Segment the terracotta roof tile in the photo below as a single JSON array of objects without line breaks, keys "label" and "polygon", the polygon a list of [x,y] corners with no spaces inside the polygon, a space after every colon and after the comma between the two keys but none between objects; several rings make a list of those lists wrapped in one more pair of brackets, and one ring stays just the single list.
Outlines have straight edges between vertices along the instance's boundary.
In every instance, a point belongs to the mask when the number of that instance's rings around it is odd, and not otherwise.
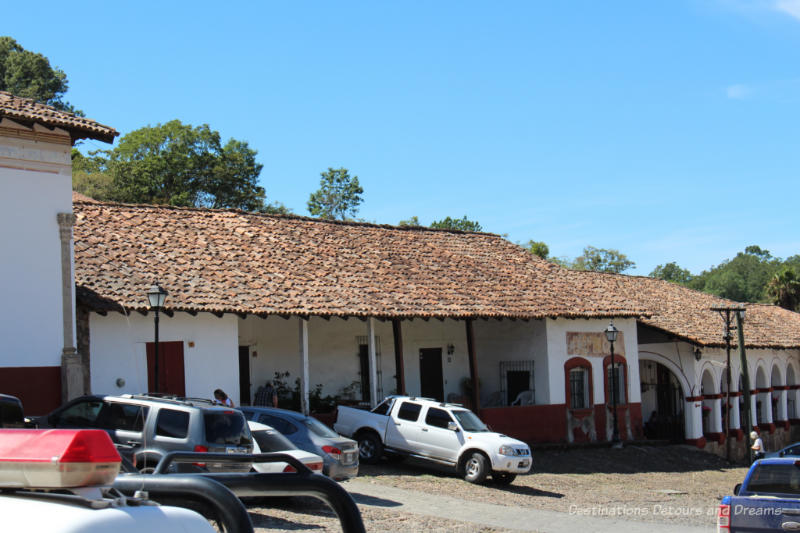
[{"label": "terracotta roof tile", "polygon": [[6,117],[12,120],[23,123],[32,122],[41,124],[50,127],[58,127],[70,132],[73,141],[77,139],[90,138],[111,143],[118,134],[116,130],[89,119],[77,116],[71,113],[58,110],[50,106],[38,103],[31,99],[19,97],[4,91],[0,91],[0,119]]},{"label": "terracotta roof tile", "polygon": [[489,234],[324,221],[301,217],[256,214],[237,211],[76,202],[75,255],[78,298],[96,309],[146,310],[145,292],[156,278],[169,291],[168,306],[172,310],[274,314],[300,314],[334,316],[421,317],[510,317],[515,318],[641,316],[647,312],[633,299],[597,281],[542,260],[501,237]]},{"label": "terracotta roof tile", "polygon": [[[719,314],[710,308],[716,305],[740,305],[736,302],[693,290],[669,282],[646,277],[596,273],[592,272],[581,272],[577,274],[591,279],[611,290],[619,292],[650,312],[650,316],[641,319],[642,323],[672,334],[699,345],[710,346],[723,346],[722,334],[723,322]],[[746,316],[744,326],[745,342],[748,347],[793,349],[800,348],[800,313],[789,311],[776,306],[763,304],[746,304]],[[734,336],[733,345],[738,343]]]}]

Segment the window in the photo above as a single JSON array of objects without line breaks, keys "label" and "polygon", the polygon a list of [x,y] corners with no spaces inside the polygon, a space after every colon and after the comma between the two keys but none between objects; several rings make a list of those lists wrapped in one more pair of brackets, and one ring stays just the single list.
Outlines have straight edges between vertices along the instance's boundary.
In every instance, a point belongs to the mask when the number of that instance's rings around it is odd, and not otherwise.
[{"label": "window", "polygon": [[388,398],[372,410],[373,413],[383,415],[388,415],[394,402],[394,398]]},{"label": "window", "polygon": [[427,425],[447,429],[449,423],[453,421],[448,412],[444,410],[436,408],[429,408],[426,415],[425,422]]},{"label": "window", "polygon": [[87,400],[81,401],[70,406],[57,415],[57,419],[53,425],[57,427],[97,428],[98,416],[101,409],[105,404],[100,400]]},{"label": "window", "polygon": [[251,441],[248,426],[245,418],[239,412],[204,412],[204,422],[207,442],[214,444],[248,445]]},{"label": "window", "polygon": [[134,432],[142,432],[144,425],[144,421],[147,415],[148,408],[143,406],[110,402],[104,405],[97,417],[97,427],[104,429],[129,431]]},{"label": "window", "polygon": [[534,392],[534,361],[530,360],[520,360],[516,361],[500,361],[500,374],[501,392],[503,405],[528,405],[533,404]]},{"label": "window", "polygon": [[405,420],[412,421],[417,421],[421,410],[421,405],[419,404],[408,402],[403,402],[400,407],[398,413],[398,418]]},{"label": "window", "polygon": [[186,438],[188,432],[189,420],[190,416],[188,412],[172,410],[173,409],[161,409],[158,413],[156,424],[156,435],[173,438]]},{"label": "window", "polygon": [[608,392],[607,401],[609,404],[613,403],[615,397],[617,405],[626,403],[625,392],[625,368],[623,363],[616,363],[612,373],[612,368],[609,364],[607,367],[607,388]]},{"label": "window", "polygon": [[272,427],[284,435],[289,435],[295,433],[298,428],[286,420],[269,414],[260,414],[258,421],[261,423],[268,425]]},{"label": "window", "polygon": [[590,407],[589,402],[588,369],[583,367],[579,367],[569,370],[570,409],[585,409]]}]

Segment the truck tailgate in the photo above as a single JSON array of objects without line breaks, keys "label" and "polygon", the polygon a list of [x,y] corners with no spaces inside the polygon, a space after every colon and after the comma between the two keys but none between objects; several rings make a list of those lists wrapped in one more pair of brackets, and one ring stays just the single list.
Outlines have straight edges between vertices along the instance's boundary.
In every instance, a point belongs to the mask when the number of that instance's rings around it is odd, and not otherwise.
[{"label": "truck tailgate", "polygon": [[747,496],[743,497],[732,497],[730,505],[731,522],[731,532],[794,531],[800,531],[800,500],[794,499],[765,496]]}]

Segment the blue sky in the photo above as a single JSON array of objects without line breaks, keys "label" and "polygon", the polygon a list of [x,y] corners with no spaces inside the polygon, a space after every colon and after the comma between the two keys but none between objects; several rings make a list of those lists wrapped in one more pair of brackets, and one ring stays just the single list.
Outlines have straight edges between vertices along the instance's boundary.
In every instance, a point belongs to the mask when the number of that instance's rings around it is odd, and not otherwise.
[{"label": "blue sky", "polygon": [[36,8],[18,7],[0,28],[27,49],[42,53],[69,75],[68,100],[96,120],[125,132],[174,119],[195,125],[206,123],[226,137],[244,140],[258,151],[268,200],[281,202],[299,214],[307,214],[306,203],[326,167],[348,167],[366,190],[359,216],[369,221],[394,224],[415,214],[422,223],[465,215],[515,242],[545,241],[555,256],[577,257],[585,245],[618,249],[638,264],[633,274],[648,274],[656,265],[673,261],[697,273],[756,243],[781,258],[800,253],[798,194],[800,107],[800,0],[676,0],[668,2],[615,1],[425,2],[117,2],[35,3]]}]

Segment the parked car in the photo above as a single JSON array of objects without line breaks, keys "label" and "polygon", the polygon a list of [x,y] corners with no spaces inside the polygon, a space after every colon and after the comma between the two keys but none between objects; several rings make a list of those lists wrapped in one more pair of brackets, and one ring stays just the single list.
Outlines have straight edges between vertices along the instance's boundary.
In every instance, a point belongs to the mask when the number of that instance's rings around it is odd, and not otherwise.
[{"label": "parked car", "polygon": [[[297,448],[293,443],[272,427],[250,420],[248,424],[254,441],[254,454],[276,452],[285,453],[297,459],[315,473],[322,474],[323,468],[323,461],[321,456]],[[253,469],[258,472],[266,473],[296,472],[295,468],[284,462],[266,462],[262,463],[254,462]]]},{"label": "parked car", "polygon": [[531,449],[523,442],[492,431],[473,413],[459,404],[448,404],[429,399],[404,396],[393,396],[388,398],[371,411],[340,406],[337,412],[336,431],[355,438],[358,442],[361,459],[366,463],[377,462],[386,452],[402,456],[411,456],[452,466],[469,482],[481,484],[490,473],[496,483],[509,484],[520,474],[528,473],[532,466]]},{"label": "parked car", "polygon": [[0,394],[0,428],[20,428],[25,427],[25,419],[23,413],[22,403],[17,397],[5,394]]},{"label": "parked car", "polygon": [[247,419],[269,425],[281,433],[300,449],[321,456],[324,462],[323,473],[335,480],[343,480],[357,476],[359,464],[359,457],[357,443],[353,440],[341,436],[324,424],[316,419],[298,412],[270,407],[256,407],[246,406],[241,408]]},{"label": "parked car", "polygon": [[[81,428],[102,429],[107,432],[122,454],[128,457],[140,472],[149,473],[165,453],[172,451],[192,451],[216,453],[252,453],[253,447],[252,438],[244,416],[240,411],[227,407],[215,405],[209,400],[141,395],[123,395],[117,396],[92,395],[76,398],[47,415],[36,420],[39,428]],[[193,466],[214,471],[250,471],[250,464],[232,464],[210,463],[206,465],[199,464]],[[182,471],[195,469],[191,465],[175,466]]]},{"label": "parked car", "polygon": [[769,452],[765,454],[765,458],[769,458],[791,456],[800,456],[800,442],[789,445],[780,450],[773,452]]},{"label": "parked car", "polygon": [[792,457],[779,458],[763,459],[754,462],[742,483],[733,488],[734,496],[725,496],[720,503],[718,511],[718,531],[737,532],[770,531],[800,531],[800,522],[797,517],[800,513],[800,461]]}]

